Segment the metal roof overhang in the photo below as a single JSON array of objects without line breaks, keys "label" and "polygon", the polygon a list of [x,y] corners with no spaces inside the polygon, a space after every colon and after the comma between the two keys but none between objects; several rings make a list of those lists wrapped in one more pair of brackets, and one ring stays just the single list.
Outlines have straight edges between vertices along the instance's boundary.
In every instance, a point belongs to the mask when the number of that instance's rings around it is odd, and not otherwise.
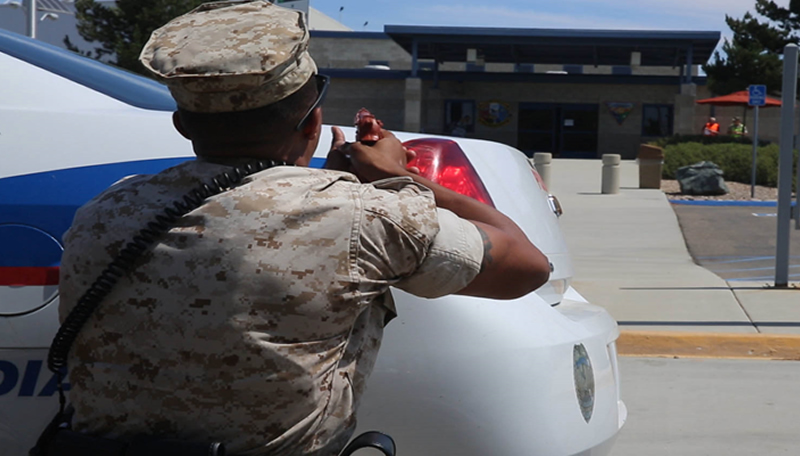
[{"label": "metal roof overhang", "polygon": [[630,65],[632,51],[641,52],[641,66],[668,66],[673,67],[685,64],[689,61],[694,65],[707,63],[720,39],[720,31],[650,31],[598,30],[535,29],[454,27],[409,26],[386,25],[383,31],[413,56],[415,43],[417,59],[431,59],[440,62],[466,62],[468,49],[476,49],[485,62],[581,65]]}]

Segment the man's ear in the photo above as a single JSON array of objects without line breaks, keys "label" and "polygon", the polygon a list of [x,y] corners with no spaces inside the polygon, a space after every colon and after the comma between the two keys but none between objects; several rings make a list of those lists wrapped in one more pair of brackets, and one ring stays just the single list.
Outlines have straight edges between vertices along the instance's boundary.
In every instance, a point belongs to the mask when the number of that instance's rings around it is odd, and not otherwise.
[{"label": "man's ear", "polygon": [[172,117],[173,125],[178,132],[184,137],[189,140],[193,139],[186,130],[182,123],[179,111],[174,111]]},{"label": "man's ear", "polygon": [[316,107],[305,123],[301,131],[304,136],[308,139],[316,139],[319,135],[321,131],[322,125],[322,107]]}]

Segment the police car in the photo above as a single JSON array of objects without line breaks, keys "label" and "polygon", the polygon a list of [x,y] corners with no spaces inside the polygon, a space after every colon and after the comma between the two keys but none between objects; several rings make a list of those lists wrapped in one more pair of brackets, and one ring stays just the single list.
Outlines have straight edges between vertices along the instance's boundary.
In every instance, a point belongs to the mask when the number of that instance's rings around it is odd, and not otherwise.
[{"label": "police car", "polygon": [[[418,164],[428,178],[493,205],[516,221],[553,264],[550,281],[534,293],[510,302],[459,296],[425,300],[394,290],[399,316],[387,328],[381,353],[359,412],[359,431],[377,429],[393,435],[401,455],[521,456],[607,455],[627,416],[620,394],[616,351],[617,325],[607,312],[583,299],[569,284],[574,271],[558,225],[557,209],[523,153],[495,142],[396,133],[419,154]],[[58,326],[58,274],[62,240],[76,209],[119,178],[133,174],[154,173],[193,157],[191,144],[174,131],[170,118],[175,106],[167,90],[158,83],[0,29],[0,153],[3,159],[0,168],[0,449],[4,456],[24,456],[57,408],[56,381],[45,365],[47,350]],[[322,166],[331,139],[327,128],[312,166]],[[344,129],[352,141],[353,129]]]}]

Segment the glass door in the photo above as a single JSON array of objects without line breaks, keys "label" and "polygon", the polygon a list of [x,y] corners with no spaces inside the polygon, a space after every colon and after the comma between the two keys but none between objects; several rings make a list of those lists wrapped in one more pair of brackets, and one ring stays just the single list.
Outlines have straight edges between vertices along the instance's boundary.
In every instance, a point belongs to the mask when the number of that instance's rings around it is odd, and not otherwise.
[{"label": "glass door", "polygon": [[569,158],[597,158],[598,114],[599,106],[595,104],[576,104],[520,103],[518,119],[518,148],[530,156],[537,152],[547,152],[552,153],[554,157]]},{"label": "glass door", "polygon": [[537,152],[548,152],[557,155],[558,147],[558,132],[557,128],[559,116],[557,105],[528,103],[520,103],[518,119],[518,142],[517,147],[531,157]]},{"label": "glass door", "polygon": [[561,147],[558,154],[562,158],[597,158],[598,124],[598,114],[599,106],[595,104],[560,104]]}]

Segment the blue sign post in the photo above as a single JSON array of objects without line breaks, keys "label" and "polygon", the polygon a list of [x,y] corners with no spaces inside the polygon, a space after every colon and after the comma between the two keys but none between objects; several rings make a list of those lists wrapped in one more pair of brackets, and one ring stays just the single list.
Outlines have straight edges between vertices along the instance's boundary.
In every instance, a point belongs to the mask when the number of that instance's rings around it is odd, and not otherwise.
[{"label": "blue sign post", "polygon": [[759,115],[759,107],[766,104],[766,85],[751,85],[748,87],[749,99],[748,104],[755,108],[754,122],[753,141],[752,163],[751,170],[751,198],[754,198],[756,178],[757,155],[758,139]]},{"label": "blue sign post", "polygon": [[767,94],[765,85],[751,85],[748,87],[749,99],[748,105],[753,107],[763,106],[766,104],[766,100]]}]

